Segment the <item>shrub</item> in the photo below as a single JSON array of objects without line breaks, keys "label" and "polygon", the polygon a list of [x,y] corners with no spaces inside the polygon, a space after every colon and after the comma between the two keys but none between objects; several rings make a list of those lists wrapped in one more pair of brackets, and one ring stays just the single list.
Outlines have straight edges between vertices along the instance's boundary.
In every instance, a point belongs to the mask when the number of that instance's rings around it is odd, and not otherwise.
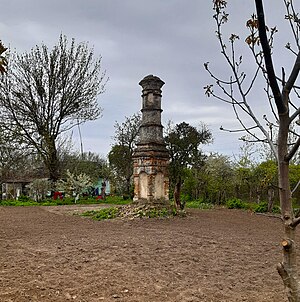
[{"label": "shrub", "polygon": [[[268,203],[266,202],[262,202],[254,206],[253,211],[257,213],[266,213],[268,210]],[[272,213],[280,214],[281,212],[281,210],[279,206],[275,205],[274,207],[273,205]]]},{"label": "shrub", "polygon": [[254,212],[259,213],[263,213],[267,212],[268,208],[268,203],[266,202],[260,202],[260,203],[256,205],[253,209]]},{"label": "shrub", "polygon": [[214,207],[215,206],[211,203],[200,203],[199,205],[199,209],[205,210],[208,209],[213,209]]},{"label": "shrub", "polygon": [[272,212],[278,214],[282,213],[281,212],[281,208],[278,206],[276,204],[273,208]]},{"label": "shrub", "polygon": [[29,202],[30,200],[30,198],[29,197],[24,195],[20,195],[17,200],[20,202]]},{"label": "shrub", "polygon": [[232,198],[234,199],[230,199],[226,201],[226,204],[227,208],[232,209],[242,209],[247,208],[247,205],[241,200],[237,198]]},{"label": "shrub", "polygon": [[212,203],[208,202],[203,199],[199,199],[199,200],[188,201],[186,204],[186,207],[189,208],[206,209],[212,209],[214,207]]}]

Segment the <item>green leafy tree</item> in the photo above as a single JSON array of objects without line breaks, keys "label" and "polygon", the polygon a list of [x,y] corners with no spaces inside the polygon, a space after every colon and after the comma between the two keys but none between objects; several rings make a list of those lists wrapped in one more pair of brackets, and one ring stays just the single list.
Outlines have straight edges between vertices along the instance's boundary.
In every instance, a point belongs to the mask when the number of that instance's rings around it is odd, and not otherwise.
[{"label": "green leafy tree", "polygon": [[296,202],[296,205],[299,209],[300,203],[300,165],[298,164],[290,164],[289,169],[289,176],[290,178],[291,188],[293,188],[291,193],[292,195],[293,200],[297,201]]},{"label": "green leafy tree", "polygon": [[274,161],[270,160],[261,163],[255,167],[254,172],[254,179],[257,181],[252,185],[254,186],[255,185],[257,189],[256,190],[258,194],[258,198],[257,200],[259,203],[261,198],[264,198],[268,200],[268,212],[272,212],[273,207],[275,199],[275,190],[277,193],[278,183],[278,174],[277,163]]},{"label": "green leafy tree", "polygon": [[170,155],[169,174],[171,187],[173,188],[174,201],[176,206],[182,208],[183,205],[180,200],[181,188],[185,178],[185,169],[189,167],[198,168],[202,166],[205,158],[200,146],[209,142],[212,140],[212,134],[203,123],[199,128],[192,126],[185,122],[173,126],[169,123],[166,133],[165,142]]},{"label": "green leafy tree", "polygon": [[216,154],[210,154],[205,161],[203,172],[205,181],[205,186],[203,186],[204,196],[207,201],[219,204],[221,203],[225,203],[226,199],[231,198],[233,194],[234,190],[234,171],[229,157],[220,154],[214,153]]},{"label": "green leafy tree", "polygon": [[82,154],[79,152],[73,152],[71,153],[65,154],[62,162],[62,166],[65,171],[68,170],[72,173],[77,175],[83,173],[89,176],[92,181],[95,182],[100,178],[109,179],[111,175],[111,172],[108,165],[107,159],[103,158],[103,157],[96,153],[90,152],[85,152]]},{"label": "green leafy tree", "polygon": [[133,174],[132,153],[128,147],[129,146],[116,145],[112,147],[112,148],[108,155],[110,167],[112,170],[114,177],[114,185],[118,193],[123,194],[130,195],[131,182],[131,178]]},{"label": "green leafy tree", "polygon": [[182,188],[182,196],[183,202],[191,201],[200,199],[202,195],[203,183],[203,169],[198,169],[188,168],[184,170],[185,179]]},{"label": "green leafy tree", "polygon": [[0,120],[1,126],[14,133],[14,135],[22,138],[24,145],[33,147],[40,155],[48,171],[51,180],[56,181],[59,177],[59,162],[57,146],[57,141],[62,134],[79,124],[100,117],[102,111],[97,102],[97,96],[104,91],[105,81],[105,72],[101,72],[101,59],[94,59],[93,50],[89,49],[88,44],[84,43],[75,44],[74,39],[69,43],[66,37],[61,35],[57,44],[50,51],[45,44],[37,46],[30,51],[22,54],[10,54],[7,71],[0,84]]},{"label": "green leafy tree", "polygon": [[120,124],[117,121],[114,126],[115,128],[114,144],[108,156],[110,167],[113,173],[115,182],[115,186],[118,187],[118,191],[127,195],[130,195],[130,190],[132,181],[133,169],[133,163],[132,156],[138,139],[138,135],[139,129],[141,122],[141,114],[134,114],[129,117],[125,117],[125,121]]},{"label": "green leafy tree", "polygon": [[257,182],[257,178],[255,175],[254,170],[257,165],[257,156],[260,150],[257,150],[255,143],[248,141],[249,137],[243,137],[244,142],[240,149],[239,154],[235,157],[234,168],[234,183],[235,187],[236,197],[240,198],[246,201],[254,201],[255,197],[257,197],[257,192],[256,188]]}]

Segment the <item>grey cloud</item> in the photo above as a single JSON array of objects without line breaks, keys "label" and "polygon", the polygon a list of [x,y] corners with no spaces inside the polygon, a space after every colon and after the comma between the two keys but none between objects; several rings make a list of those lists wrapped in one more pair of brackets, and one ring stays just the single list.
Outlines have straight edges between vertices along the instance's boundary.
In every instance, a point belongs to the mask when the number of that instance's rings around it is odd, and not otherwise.
[{"label": "grey cloud", "polygon": [[[212,1],[186,0],[54,0],[10,0],[5,4],[6,13],[2,14],[0,24],[1,38],[5,44],[10,44],[19,51],[28,50],[35,45],[43,42],[50,46],[56,43],[60,33],[66,34],[70,38],[74,37],[77,42],[88,41],[95,49],[95,54],[103,57],[103,66],[110,78],[106,93],[99,96],[99,102],[104,109],[103,117],[95,122],[88,123],[82,127],[85,149],[105,154],[110,150],[111,138],[114,132],[113,123],[117,120],[121,122],[128,116],[140,110],[141,102],[140,97],[141,89],[138,83],[146,74],[154,74],[162,78],[166,83],[163,89],[163,120],[173,118],[175,123],[183,120],[198,121],[204,120],[213,129],[216,143],[215,151],[224,151],[222,144],[233,149],[225,151],[230,154],[239,147],[236,136],[226,135],[218,130],[226,111],[226,121],[236,123],[230,108],[218,102],[205,97],[203,87],[211,81],[202,64],[209,60],[217,73],[227,76],[226,65],[221,56],[220,51],[215,35],[215,27],[213,19]],[[254,5],[251,1],[231,0],[228,7],[233,13],[230,17],[234,21],[226,26],[226,34],[233,32],[241,33],[241,45],[246,34],[245,21],[254,10]],[[271,8],[277,22],[282,6],[273,0],[269,0],[264,3]],[[73,136],[76,140],[76,130]]]}]

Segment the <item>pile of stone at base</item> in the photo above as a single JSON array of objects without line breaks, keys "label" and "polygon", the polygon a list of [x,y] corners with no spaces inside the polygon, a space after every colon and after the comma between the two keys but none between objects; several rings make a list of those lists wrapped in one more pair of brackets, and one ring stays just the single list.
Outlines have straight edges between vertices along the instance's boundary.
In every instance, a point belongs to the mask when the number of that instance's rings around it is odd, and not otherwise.
[{"label": "pile of stone at base", "polygon": [[136,218],[165,218],[172,217],[176,215],[176,212],[171,206],[167,207],[159,207],[151,205],[134,203],[132,204],[123,206],[119,208],[119,213],[118,217],[123,218],[133,219]]},{"label": "pile of stone at base", "polygon": [[186,213],[183,209],[178,211],[172,206],[171,205],[167,207],[166,206],[162,206],[145,204],[134,203],[132,204],[131,204],[119,207],[118,219],[119,218],[129,219],[144,218],[171,218],[175,216],[186,217]]}]

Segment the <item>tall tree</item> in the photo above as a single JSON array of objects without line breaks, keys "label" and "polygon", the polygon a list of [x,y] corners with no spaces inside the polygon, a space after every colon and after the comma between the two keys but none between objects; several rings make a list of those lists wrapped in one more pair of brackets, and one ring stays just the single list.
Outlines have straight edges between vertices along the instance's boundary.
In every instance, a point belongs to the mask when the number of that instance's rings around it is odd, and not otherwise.
[{"label": "tall tree", "polygon": [[35,148],[42,158],[48,171],[51,180],[56,181],[59,177],[59,163],[57,151],[57,141],[61,134],[81,123],[99,118],[102,111],[97,102],[97,96],[104,91],[106,80],[105,72],[101,72],[101,58],[95,60],[93,50],[89,48],[87,43],[76,44],[74,39],[69,43],[66,37],[61,35],[57,44],[50,51],[45,44],[38,46],[22,54],[11,54],[9,58],[9,64],[3,80],[0,84],[0,122],[2,126],[11,131],[17,136],[22,137],[24,143]]},{"label": "tall tree", "polygon": [[170,182],[173,190],[175,206],[182,208],[184,206],[181,202],[180,197],[181,189],[184,179],[184,172],[187,167],[199,167],[203,165],[203,161],[205,157],[201,149],[201,145],[210,142],[212,138],[212,134],[203,123],[199,128],[192,126],[185,122],[183,122],[174,126],[169,122],[166,132],[165,142],[170,155],[170,163],[169,168]]},{"label": "tall tree", "polygon": [[205,161],[203,174],[205,177],[205,183],[203,180],[203,190],[205,190],[205,200],[218,204],[224,203],[228,198],[232,197],[232,194],[234,182],[234,171],[231,163],[228,157],[217,153],[213,154],[210,154]]},{"label": "tall tree", "polygon": [[[229,15],[226,11],[227,1],[223,0],[214,0],[215,19],[217,27],[217,36],[220,43],[221,51],[231,71],[229,79],[224,81],[213,74],[206,63],[205,68],[215,80],[216,86],[220,88],[222,93],[218,94],[212,85],[205,86],[207,96],[212,95],[223,101],[231,104],[243,130],[250,134],[255,141],[267,142],[275,155],[278,167],[278,181],[280,201],[284,231],[284,238],[282,242],[283,260],[277,267],[285,287],[289,301],[300,301],[300,283],[296,258],[296,247],[295,234],[296,228],[300,221],[300,217],[294,215],[289,177],[289,164],[299,147],[300,143],[299,133],[291,131],[293,122],[299,117],[300,107],[294,102],[299,96],[299,87],[294,84],[298,78],[300,67],[300,26],[299,19],[292,1],[282,0],[286,8],[285,17],[290,26],[294,42],[286,44],[286,48],[294,58],[294,64],[287,75],[286,69],[282,68],[282,75],[278,76],[275,72],[273,54],[275,50],[273,46],[274,36],[277,31],[276,27],[266,27],[262,0],[255,0],[256,11],[246,24],[251,33],[245,40],[253,56],[256,69],[247,84],[246,79],[246,74],[242,69],[243,57],[236,52],[236,44],[239,39],[238,34],[229,34],[229,48],[222,32],[223,26],[228,21]],[[266,101],[271,105],[270,116],[265,113],[263,123],[254,112],[255,106],[260,106],[249,101],[250,93],[254,88],[259,73],[261,73],[266,83]],[[247,121],[240,113],[239,108],[248,115],[253,124],[247,127]],[[278,135],[273,135],[274,128],[278,128]],[[289,136],[293,135],[292,144],[289,143]],[[260,130],[261,136],[256,131]]]},{"label": "tall tree", "polygon": [[137,113],[129,117],[125,117],[125,121],[120,124],[117,121],[114,126],[115,128],[114,144],[108,156],[109,160],[110,166],[114,172],[116,181],[124,188],[124,193],[128,195],[130,194],[130,190],[132,177],[133,173],[133,162],[132,158],[133,152],[135,148],[138,137],[139,128],[141,123],[141,115]]},{"label": "tall tree", "polygon": [[117,192],[121,194],[130,195],[133,171],[132,154],[128,146],[120,145],[114,145],[108,155],[109,160],[110,168],[113,174],[113,183],[115,188],[118,188]]}]

